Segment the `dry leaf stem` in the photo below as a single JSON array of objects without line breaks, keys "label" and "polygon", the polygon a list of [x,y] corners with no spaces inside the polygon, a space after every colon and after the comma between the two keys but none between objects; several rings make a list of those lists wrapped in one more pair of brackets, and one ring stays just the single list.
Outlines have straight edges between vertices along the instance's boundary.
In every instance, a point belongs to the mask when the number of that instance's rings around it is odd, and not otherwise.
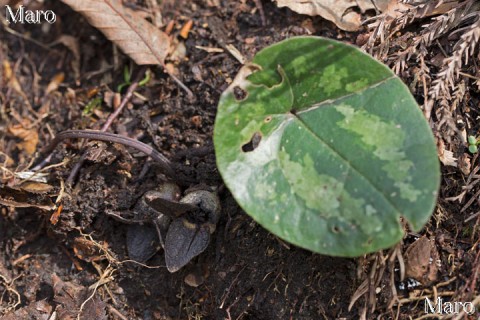
[{"label": "dry leaf stem", "polygon": [[[139,82],[146,71],[147,67],[142,67],[136,76],[134,80],[129,86],[125,95],[122,100],[120,104],[115,110],[112,114],[110,114],[105,123],[101,128],[101,132],[106,132],[110,127],[113,122],[123,110],[126,105],[131,99],[133,95],[139,84]],[[75,179],[85,160],[87,156],[86,150],[82,155],[79,160],[72,169],[72,170],[67,180],[67,184],[72,184]],[[99,156],[97,155],[95,158]]]},{"label": "dry leaf stem", "polygon": [[149,156],[160,164],[162,168],[162,171],[170,177],[174,177],[174,172],[170,165],[170,161],[163,155],[152,147],[144,143],[134,139],[117,134],[95,130],[67,130],[57,134],[50,144],[44,151],[46,153],[52,152],[60,142],[66,139],[76,138],[77,139],[87,139],[118,143],[135,149]]}]

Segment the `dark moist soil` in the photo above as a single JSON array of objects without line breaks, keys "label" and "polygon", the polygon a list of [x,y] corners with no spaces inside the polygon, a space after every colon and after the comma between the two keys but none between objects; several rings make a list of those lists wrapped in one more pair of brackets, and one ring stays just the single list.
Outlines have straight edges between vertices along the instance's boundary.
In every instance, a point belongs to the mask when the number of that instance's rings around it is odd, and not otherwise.
[{"label": "dark moist soil", "polygon": [[[216,166],[212,140],[213,126],[219,97],[235,76],[241,65],[228,51],[209,53],[197,46],[221,48],[226,44],[232,44],[249,60],[262,48],[288,37],[310,33],[354,43],[356,35],[343,33],[332,24],[321,19],[298,15],[286,9],[279,9],[269,1],[262,2],[266,20],[265,26],[255,2],[219,1],[166,1],[161,8],[164,21],[175,21],[174,36],[185,43],[187,58],[172,64],[179,77],[195,95],[192,99],[158,67],[152,67],[153,78],[147,86],[136,90],[142,97],[135,96],[108,131],[122,133],[156,147],[172,161],[182,191],[199,185],[218,191],[222,215],[205,251],[176,273],[169,273],[165,266],[164,251],[160,250],[142,265],[131,261],[126,248],[127,231],[131,226],[107,216],[106,212],[116,212],[127,217],[143,193],[156,188],[163,180],[158,166],[152,164],[146,172],[144,168],[149,161],[144,155],[116,144],[67,140],[57,147],[51,163],[70,159],[68,163],[49,170],[48,183],[55,187],[49,194],[58,194],[80,156],[89,146],[87,158],[72,186],[66,186],[61,202],[63,206],[57,224],[50,222],[52,211],[30,208],[2,207],[0,218],[0,288],[4,294],[0,298],[0,310],[5,316],[1,319],[45,319],[56,309],[58,319],[74,319],[82,307],[82,319],[274,319],[357,319],[360,315],[356,305],[348,312],[350,299],[360,284],[359,276],[367,270],[361,261],[323,256],[289,245],[267,232],[242,211],[223,184]],[[141,69],[120,52],[82,17],[61,3],[47,0],[41,8],[53,10],[58,16],[55,24],[10,26],[24,37],[14,35],[3,28],[0,32],[0,60],[10,62],[24,95],[2,83],[1,138],[0,150],[12,158],[18,171],[25,170],[33,156],[18,148],[22,139],[6,132],[8,127],[27,119],[39,136],[38,151],[46,146],[54,134],[69,129],[100,129],[113,109],[106,102],[89,114],[81,114],[88,102],[116,89],[123,81],[123,71],[126,65],[136,73]],[[65,45],[56,44],[47,49],[31,42],[26,36],[48,46],[62,35],[71,35],[79,41],[81,56],[79,73],[73,69],[74,55]],[[46,86],[61,71],[66,77],[57,90],[45,95]],[[186,41],[176,35],[187,20],[193,20],[193,27]],[[100,279],[106,283],[98,286],[95,297],[81,307]],[[379,294],[377,306],[380,310],[389,302],[389,297]],[[36,124],[34,114],[25,102],[26,98],[41,118]],[[452,220],[450,230],[455,230],[459,223]],[[101,156],[93,160],[98,149]]]}]

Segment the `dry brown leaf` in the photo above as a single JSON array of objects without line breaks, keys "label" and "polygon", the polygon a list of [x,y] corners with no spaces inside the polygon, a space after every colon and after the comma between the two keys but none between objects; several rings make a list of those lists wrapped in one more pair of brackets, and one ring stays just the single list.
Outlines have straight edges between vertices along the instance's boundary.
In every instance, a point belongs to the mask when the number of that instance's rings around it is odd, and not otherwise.
[{"label": "dry brown leaf", "polygon": [[[82,237],[76,237],[74,240],[73,249],[75,256],[80,259],[88,262],[97,261],[101,260],[106,259],[105,254],[99,249],[99,244],[89,239]],[[106,248],[105,242],[102,246]]]},{"label": "dry brown leaf", "polygon": [[353,8],[358,7],[363,12],[374,9],[383,10],[387,7],[388,3],[395,0],[376,0],[372,1],[368,0],[358,0],[354,1],[350,0],[276,0],[279,7],[287,7],[296,12],[312,16],[320,16],[336,24],[341,29],[348,31],[357,31],[361,25],[361,15],[353,10]]},{"label": "dry brown leaf", "polygon": [[51,210],[55,208],[55,206],[49,197],[16,189],[6,186],[0,187],[0,204],[5,206],[19,208],[35,207],[40,209],[47,210]]},{"label": "dry brown leaf", "polygon": [[22,190],[31,193],[40,194],[44,194],[48,193],[53,190],[54,187],[48,184],[34,181],[25,181],[20,184],[19,187]]},{"label": "dry brown leaf", "polygon": [[443,165],[457,167],[457,161],[458,159],[454,157],[454,153],[452,151],[448,150],[445,148],[445,144],[442,139],[438,139],[437,142],[437,151],[439,159],[442,163]]},{"label": "dry brown leaf", "polygon": [[3,60],[2,64],[3,66],[3,77],[5,82],[7,82],[12,78],[13,72],[13,71],[10,64],[8,60]]},{"label": "dry brown leaf", "polygon": [[471,170],[471,161],[469,155],[466,153],[464,153],[459,157],[458,162],[458,166],[459,168],[465,176],[468,176],[470,174]]},{"label": "dry brown leaf", "polygon": [[61,72],[53,76],[51,80],[46,89],[45,95],[47,95],[57,90],[60,84],[64,81],[65,77],[65,73]]},{"label": "dry brown leaf", "polygon": [[431,283],[437,279],[438,268],[435,261],[438,259],[438,252],[435,246],[434,240],[429,240],[425,235],[411,244],[406,251],[404,256],[405,258],[405,274],[406,276],[417,280],[424,284]]},{"label": "dry brown leaf", "polygon": [[20,124],[15,124],[17,125],[12,125],[8,127],[8,131],[14,136],[22,140],[17,146],[21,150],[25,150],[28,155],[32,155],[35,151],[39,140],[38,133],[35,128],[29,129]]},{"label": "dry brown leaf", "polygon": [[106,305],[97,294],[89,298],[90,293],[89,289],[79,284],[75,280],[69,281],[64,281],[54,273],[52,276],[52,280],[54,295],[54,302],[56,302],[57,319],[95,319],[102,320],[107,319],[106,310]]},{"label": "dry brown leaf", "polygon": [[117,45],[121,50],[135,61],[138,65],[159,64],[163,66],[170,44],[170,39],[165,33],[155,27],[134,11],[123,6],[120,0],[61,0],[74,10],[85,16],[89,23],[101,31],[106,37]]}]

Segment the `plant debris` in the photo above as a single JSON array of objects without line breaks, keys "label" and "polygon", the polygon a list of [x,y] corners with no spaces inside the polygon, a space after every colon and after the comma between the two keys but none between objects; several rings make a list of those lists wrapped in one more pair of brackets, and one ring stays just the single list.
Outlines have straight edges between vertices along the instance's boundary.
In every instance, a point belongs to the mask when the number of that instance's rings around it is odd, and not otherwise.
[{"label": "plant debris", "polygon": [[[170,45],[161,54],[176,52],[175,62],[167,56],[164,61],[195,97],[189,99],[155,59],[148,82],[131,90],[114,92],[124,81],[123,70],[142,79],[146,73],[116,43],[61,1],[0,1],[16,10],[20,4],[29,10],[52,10],[56,15],[56,23],[23,24],[6,22],[0,15],[0,194],[0,286],[0,318],[5,319],[103,318],[134,319],[372,319],[426,318],[424,307],[424,299],[479,303],[478,271],[480,264],[480,201],[479,155],[468,152],[468,136],[479,137],[480,98],[478,56],[478,0],[389,0],[387,8],[364,9],[353,0],[345,11],[336,13],[336,18],[360,16],[361,26],[353,33],[339,29],[334,23],[319,16],[301,14],[270,1],[193,0],[165,1],[121,1],[121,8],[135,11],[131,17],[147,22],[168,36]],[[220,95],[231,83],[245,61],[250,61],[258,51],[276,42],[299,35],[322,36],[358,46],[392,68],[409,87],[433,130],[442,164],[442,182],[434,214],[424,229],[415,234],[402,219],[407,234],[400,245],[355,260],[322,256],[285,243],[264,230],[239,207],[220,179],[211,138]],[[155,242],[156,253],[143,263],[130,259],[126,234],[142,224],[156,230],[153,219],[128,225],[107,213],[113,212],[130,222],[136,219],[135,208],[144,194],[157,189],[165,179],[161,165],[136,151],[115,143],[87,143],[82,139],[67,139],[57,146],[48,165],[39,170],[32,163],[37,154],[53,140],[56,134],[66,130],[101,129],[109,122],[108,131],[140,141],[161,152],[170,162],[176,183],[184,194],[193,186],[203,185],[217,192],[222,211],[213,233],[202,233],[211,240],[206,249],[173,274],[167,270],[162,246]],[[411,264],[414,244],[424,236],[439,255],[427,268],[436,268],[436,279],[429,284],[428,273],[417,282],[406,277],[407,267],[424,265],[422,261]],[[65,78],[51,94],[45,95],[49,82],[62,72]],[[205,213],[195,220],[191,211],[177,218],[205,224]],[[32,132],[29,140],[8,130],[9,126]],[[84,160],[70,184],[68,178],[86,148]],[[48,191],[37,185],[25,185],[27,179],[54,187]],[[479,317],[459,314],[452,317]],[[176,222],[183,230],[183,220]],[[141,35],[152,34],[142,29]]]}]

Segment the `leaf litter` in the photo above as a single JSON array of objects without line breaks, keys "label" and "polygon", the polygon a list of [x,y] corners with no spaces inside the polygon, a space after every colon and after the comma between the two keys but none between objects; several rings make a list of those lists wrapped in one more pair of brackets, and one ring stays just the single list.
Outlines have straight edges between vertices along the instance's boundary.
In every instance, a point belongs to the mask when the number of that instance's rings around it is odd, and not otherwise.
[{"label": "leaf litter", "polygon": [[[227,29],[226,44],[232,44],[246,57],[252,57],[261,48],[288,37],[310,33],[313,25],[315,34],[363,45],[367,51],[394,68],[409,85],[420,104],[426,95],[428,100],[441,101],[432,107],[429,120],[437,139],[443,143],[449,162],[470,161],[471,171],[464,173],[457,167],[445,166],[441,194],[433,219],[421,233],[434,238],[438,251],[438,280],[431,285],[403,290],[395,286],[400,280],[397,269],[405,269],[400,256],[419,236],[409,234],[398,248],[353,261],[327,258],[292,247],[288,249],[250,220],[224,192],[219,194],[228,214],[221,221],[210,246],[183,271],[171,276],[164,266],[159,268],[162,254],[157,254],[140,269],[124,262],[114,275],[115,280],[97,289],[108,306],[107,313],[127,318],[159,316],[183,318],[206,317],[231,318],[254,317],[265,319],[294,317],[321,318],[394,317],[398,314],[419,317],[423,315],[418,299],[436,294],[460,301],[478,301],[478,288],[474,275],[480,261],[475,241],[478,237],[478,157],[468,153],[460,133],[477,134],[479,129],[475,119],[478,112],[478,69],[472,61],[479,50],[474,37],[460,37],[452,32],[462,26],[472,26],[478,11],[474,1],[408,1],[408,10],[396,11],[391,25],[380,15],[371,20],[356,34],[344,33],[317,16],[296,15],[287,9],[279,10],[274,3],[264,2],[267,26],[263,26],[258,7],[251,1],[230,1],[183,2],[183,6],[167,1],[160,5],[164,25],[171,25],[171,35],[176,35],[178,27],[192,18],[194,24],[185,43],[188,59],[176,65],[188,85],[202,101],[200,107],[175,94],[177,88],[157,74],[151,84],[139,91],[149,99],[148,106],[133,99],[112,128],[118,132],[129,132],[155,144],[171,158],[183,163],[176,168],[177,174],[194,183],[203,181],[213,185],[220,184],[208,140],[218,97],[237,72],[240,64],[225,52],[197,50],[193,47],[216,48],[218,43],[206,24],[205,17],[218,16]],[[156,183],[155,174],[149,173],[141,185],[133,185],[125,170],[132,170],[131,177],[140,172],[136,155],[129,162],[119,153],[108,148],[104,151],[115,156],[108,166],[99,162],[86,164],[76,188],[66,191],[63,211],[57,225],[46,229],[43,221],[51,216],[43,210],[2,207],[0,218],[0,291],[5,298],[0,304],[0,313],[17,311],[20,318],[27,315],[50,316],[54,310],[52,280],[39,277],[54,266],[63,281],[75,280],[86,288],[100,278],[90,271],[78,273],[70,268],[75,258],[70,252],[77,227],[89,232],[108,246],[118,259],[126,258],[124,245],[125,227],[99,214],[105,207],[128,208],[133,194],[138,195]],[[15,119],[29,118],[34,123],[38,118],[27,105],[37,109],[40,98],[43,111],[50,115],[40,122],[38,148],[44,147],[54,133],[67,129],[93,128],[109,114],[103,105],[96,114],[81,117],[81,108],[85,92],[94,87],[102,91],[105,85],[116,86],[122,79],[112,72],[115,58],[125,62],[123,54],[112,53],[108,43],[74,15],[63,12],[61,4],[51,3],[62,21],[62,30],[51,29],[49,35],[39,32],[37,26],[8,26],[0,32],[0,60],[11,62],[20,90],[0,88],[0,136]],[[0,145],[3,180],[29,178],[6,173],[25,172],[30,156],[16,148],[13,135],[1,135]],[[73,69],[69,66],[73,56],[62,46],[45,46],[61,34],[71,34],[80,39],[87,34],[94,34],[95,41],[81,41],[81,89],[72,82]],[[452,65],[454,73],[443,74],[454,83],[445,86],[451,95],[439,96],[429,93],[432,77],[449,62],[443,58],[462,51],[463,62]],[[65,71],[66,78],[61,87],[48,97],[40,97],[33,92],[43,93],[49,80],[59,71]],[[58,150],[54,159],[60,161],[67,155],[76,154],[79,144],[74,140]],[[196,288],[182,286],[187,274],[200,273],[204,283]],[[48,182],[55,185],[52,176],[68,176],[69,166],[64,164],[49,171]],[[355,303],[348,312],[348,302],[357,288],[356,284],[364,284]],[[29,90],[36,73],[42,77],[37,89]],[[201,117],[202,126],[196,126],[189,121],[193,117]],[[462,30],[471,36],[476,34],[475,28]],[[128,299],[128,306],[112,304]],[[448,3],[455,8],[445,9]],[[414,38],[413,46],[408,40]]]},{"label": "leaf litter", "polygon": [[170,37],[165,33],[146,20],[138,13],[122,4],[120,0],[103,0],[99,1],[93,0],[80,1],[72,0],[61,0],[74,10],[84,15],[91,25],[100,30],[107,38],[113,42],[126,54],[139,65],[161,65],[177,83],[191,96],[193,96],[192,92],[174,75],[165,68],[165,60],[170,49],[171,44]]}]

